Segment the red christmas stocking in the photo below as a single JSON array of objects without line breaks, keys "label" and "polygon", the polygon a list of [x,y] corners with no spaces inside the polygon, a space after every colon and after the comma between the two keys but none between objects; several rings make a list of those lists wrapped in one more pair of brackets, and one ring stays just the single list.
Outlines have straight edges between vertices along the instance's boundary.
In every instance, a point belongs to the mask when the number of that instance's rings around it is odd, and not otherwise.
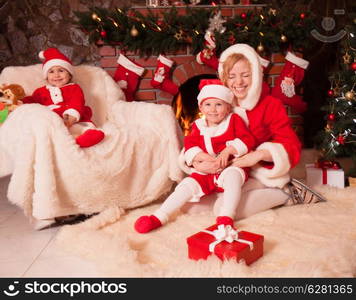
[{"label": "red christmas stocking", "polygon": [[215,49],[216,48],[215,39],[213,35],[209,32],[206,32],[204,37],[205,39],[205,48],[197,54],[196,59],[196,61],[200,64],[204,64],[214,69],[214,70],[218,70],[219,61],[218,60]]},{"label": "red christmas stocking", "polygon": [[178,92],[178,87],[172,80],[168,78],[169,74],[170,71],[174,62],[166,57],[160,54],[157,60],[157,66],[155,71],[154,76],[151,81],[152,88],[153,87],[162,90],[169,93],[175,96]]},{"label": "red christmas stocking", "polygon": [[133,62],[123,55],[121,53],[117,61],[119,65],[116,70],[114,77],[114,79],[123,90],[126,97],[126,101],[130,101],[130,102],[134,100],[134,96],[138,86],[139,79],[142,75],[144,71],[143,67]]},{"label": "red christmas stocking", "polygon": [[304,77],[304,73],[310,62],[298,57],[289,51],[286,56],[286,62],[283,68],[281,73],[276,80],[275,85],[272,89],[271,95],[276,97],[282,100],[284,104],[291,106],[298,113],[302,113],[307,109],[307,104],[302,100],[301,96],[297,95],[295,91],[295,87],[299,85],[302,81]]}]

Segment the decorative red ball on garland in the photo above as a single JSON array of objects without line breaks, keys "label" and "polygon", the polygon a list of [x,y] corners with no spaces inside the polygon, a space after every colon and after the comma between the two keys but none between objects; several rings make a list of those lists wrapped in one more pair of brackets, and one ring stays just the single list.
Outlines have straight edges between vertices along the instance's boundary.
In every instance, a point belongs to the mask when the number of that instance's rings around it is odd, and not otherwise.
[{"label": "decorative red ball on garland", "polygon": [[241,15],[240,15],[242,19],[245,19],[247,17],[246,13],[241,13]]},{"label": "decorative red ball on garland", "polygon": [[301,19],[304,19],[305,17],[305,13],[301,13],[300,16]]},{"label": "decorative red ball on garland", "polygon": [[100,33],[100,35],[102,38],[106,38],[107,36],[107,32],[104,30],[103,29]]},{"label": "decorative red ball on garland", "polygon": [[330,97],[334,95],[334,92],[331,88],[330,90],[328,90],[327,94],[329,95],[327,96],[331,96]]},{"label": "decorative red ball on garland", "polygon": [[356,71],[356,62],[353,62],[351,65],[351,69],[354,71]]},{"label": "decorative red ball on garland", "polygon": [[338,144],[344,145],[345,143],[345,137],[343,135],[339,135],[336,140],[338,140],[336,141],[340,143]]},{"label": "decorative red ball on garland", "polygon": [[335,114],[333,113],[331,113],[327,116],[328,120],[333,121],[335,120]]}]

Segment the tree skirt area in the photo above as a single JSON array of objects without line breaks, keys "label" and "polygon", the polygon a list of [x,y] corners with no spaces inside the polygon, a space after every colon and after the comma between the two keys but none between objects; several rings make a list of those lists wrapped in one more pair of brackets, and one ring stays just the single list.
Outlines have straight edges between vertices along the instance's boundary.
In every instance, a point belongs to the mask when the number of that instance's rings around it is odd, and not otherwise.
[{"label": "tree skirt area", "polygon": [[189,259],[186,238],[212,225],[215,219],[211,212],[177,215],[174,221],[148,234],[139,234],[134,231],[134,222],[139,216],[151,214],[160,204],[153,204],[125,212],[113,208],[78,225],[68,225],[61,228],[56,241],[64,251],[80,256],[94,262],[104,277],[269,277],[356,277],[356,187],[349,187],[342,189],[321,186],[316,189],[329,201],[321,203],[274,208],[235,222],[235,227],[239,230],[250,231],[264,236],[264,256],[247,267],[244,262],[228,261],[222,262],[213,254],[206,260],[193,261]]}]

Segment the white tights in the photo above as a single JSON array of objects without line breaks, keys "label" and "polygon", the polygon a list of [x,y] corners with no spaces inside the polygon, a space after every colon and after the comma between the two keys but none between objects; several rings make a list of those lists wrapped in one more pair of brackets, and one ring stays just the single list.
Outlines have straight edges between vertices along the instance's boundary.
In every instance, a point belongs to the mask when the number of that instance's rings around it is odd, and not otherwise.
[{"label": "white tights", "polygon": [[[169,219],[170,216],[184,206],[187,202],[193,198],[199,197],[204,195],[199,184],[193,179],[188,177],[178,184],[174,191],[164,202],[159,209],[154,212],[154,214],[162,223],[166,223]],[[242,173],[238,168],[227,168],[222,176],[223,176],[219,183],[224,190],[223,196],[223,200],[219,209],[218,216],[228,216],[234,219],[241,195],[241,190],[244,180]]]}]

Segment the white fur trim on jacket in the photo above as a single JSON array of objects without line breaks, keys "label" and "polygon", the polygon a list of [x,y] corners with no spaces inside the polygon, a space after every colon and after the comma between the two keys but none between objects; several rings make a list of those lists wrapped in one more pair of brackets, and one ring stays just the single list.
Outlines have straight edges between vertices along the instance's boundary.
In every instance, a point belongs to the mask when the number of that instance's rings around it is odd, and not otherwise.
[{"label": "white fur trim on jacket", "polygon": [[223,65],[226,59],[232,54],[240,54],[244,55],[251,64],[252,72],[252,83],[247,95],[238,105],[248,110],[252,110],[258,102],[261,94],[262,88],[263,75],[262,68],[259,55],[256,52],[252,47],[246,44],[236,44],[231,46],[224,50],[220,57],[218,71],[220,79],[223,72]]},{"label": "white fur trim on jacket", "polygon": [[239,157],[247,153],[248,151],[248,149],[246,145],[241,139],[237,138],[231,141],[227,141],[226,144],[228,146],[232,146],[236,149],[237,153],[235,156],[235,157]]},{"label": "white fur trim on jacket", "polygon": [[68,109],[63,112],[63,116],[64,115],[66,114],[71,116],[75,118],[76,120],[76,122],[78,122],[80,118],[80,114],[77,110],[70,108],[72,109]]},{"label": "white fur trim on jacket", "polygon": [[278,143],[267,142],[260,145],[256,150],[260,150],[264,149],[269,151],[272,157],[274,165],[272,169],[265,168],[259,165],[253,167],[251,172],[251,176],[259,180],[267,186],[272,187],[282,187],[291,179],[288,173],[291,167],[288,155],[282,144]]},{"label": "white fur trim on jacket", "polygon": [[203,151],[200,147],[196,146],[189,149],[184,153],[185,160],[188,166],[191,166],[195,156],[199,153],[203,152]]},{"label": "white fur trim on jacket", "polygon": [[309,62],[306,60],[296,56],[296,55],[290,52],[288,52],[285,58],[287,60],[300,67],[304,69],[307,69]]},{"label": "white fur trim on jacket", "polygon": [[143,74],[144,70],[144,68],[134,63],[126,57],[124,55],[120,54],[118,59],[117,61],[119,65],[121,65],[127,69],[131,71],[140,76]]}]

